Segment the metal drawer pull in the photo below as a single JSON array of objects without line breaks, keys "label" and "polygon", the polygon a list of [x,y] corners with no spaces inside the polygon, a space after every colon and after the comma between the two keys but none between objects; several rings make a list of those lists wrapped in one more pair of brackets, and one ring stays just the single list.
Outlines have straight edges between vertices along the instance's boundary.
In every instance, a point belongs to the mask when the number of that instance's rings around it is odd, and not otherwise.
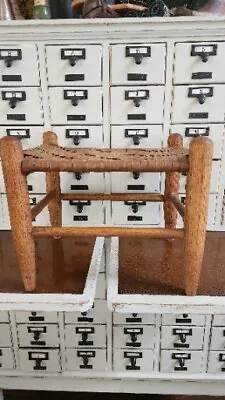
[{"label": "metal drawer pull", "polygon": [[178,361],[179,365],[178,368],[176,365],[174,368],[175,371],[187,371],[187,366],[185,366],[185,361],[191,359],[191,354],[181,353],[172,353],[172,359]]},{"label": "metal drawer pull", "polygon": [[188,93],[188,97],[191,98],[197,98],[200,105],[204,104],[206,100],[207,97],[213,97],[213,87],[200,87],[196,88],[189,88]]},{"label": "metal drawer pull", "polygon": [[143,335],[143,328],[124,328],[124,334],[126,335],[130,335],[131,342],[127,342],[126,345],[127,346],[135,347],[139,347],[141,346],[141,342],[138,342],[138,335]]},{"label": "metal drawer pull", "polygon": [[139,209],[139,206],[145,206],[146,204],[146,202],[144,201],[125,201],[124,204],[128,206],[131,206],[132,210],[133,213],[137,213]]},{"label": "metal drawer pull", "polygon": [[200,56],[200,57],[204,63],[208,62],[209,56],[213,56],[217,55],[217,44],[213,44],[209,45],[192,45],[191,48],[191,56]]},{"label": "metal drawer pull", "polygon": [[[31,316],[28,317],[28,320],[31,322],[44,322],[45,317],[43,316],[39,316],[38,317],[37,312],[31,312]],[[36,198],[35,200],[35,204],[31,204],[31,205],[35,205],[36,203]]]},{"label": "metal drawer pull", "polygon": [[79,351],[81,350],[77,351],[77,357],[82,358],[83,360],[83,364],[79,365],[80,369],[91,369],[94,367],[90,364],[89,363],[89,359],[91,358],[95,358],[96,354],[96,352],[94,351]]},{"label": "metal drawer pull", "polygon": [[32,333],[33,335],[34,341],[39,341],[39,340],[41,336],[41,334],[46,333],[47,333],[47,329],[46,326],[40,327],[33,326],[29,326],[28,328],[27,326],[28,333]]},{"label": "metal drawer pull", "polygon": [[125,137],[127,138],[131,137],[133,139],[133,143],[134,145],[138,145],[140,144],[140,140],[142,137],[147,138],[148,136],[148,129],[125,129]]},{"label": "metal drawer pull", "polygon": [[73,140],[74,145],[77,146],[80,144],[81,139],[88,139],[89,137],[89,130],[87,129],[66,129],[66,138],[72,138]]},{"label": "metal drawer pull", "polygon": [[12,136],[19,137],[21,139],[26,139],[30,138],[30,129],[21,129],[14,128],[10,129],[6,129],[7,136]]},{"label": "metal drawer pull", "polygon": [[138,180],[140,176],[140,172],[133,172],[133,179]]},{"label": "metal drawer pull", "polygon": [[132,100],[134,103],[135,107],[140,107],[141,103],[141,101],[150,99],[149,98],[149,90],[126,90],[125,93],[125,100]]},{"label": "metal drawer pull", "polygon": [[77,207],[77,211],[78,213],[82,213],[83,211],[84,206],[89,206],[91,205],[91,201],[90,200],[86,201],[80,201],[70,200],[69,203],[71,206],[75,206]]},{"label": "metal drawer pull", "polygon": [[[192,336],[192,328],[188,329],[186,329],[174,328],[172,332],[174,336],[179,336],[180,342],[183,344],[185,344],[187,339],[187,336]],[[175,344],[174,345],[175,347]]]},{"label": "metal drawer pull", "polygon": [[82,176],[82,172],[75,172],[75,179],[77,180],[81,180]]},{"label": "metal drawer pull", "polygon": [[20,60],[22,60],[22,53],[21,49],[0,49],[0,60],[4,60],[6,67],[10,68],[12,65],[13,61]]},{"label": "metal drawer pull", "polygon": [[89,335],[91,335],[95,333],[95,328],[93,327],[77,327],[76,330],[76,334],[81,334],[82,340],[78,342],[79,345],[88,346],[93,346],[93,341],[89,341],[88,339]]},{"label": "metal drawer pull", "polygon": [[126,46],[125,51],[125,56],[128,57],[133,57],[137,65],[140,65],[145,57],[151,57],[151,47],[149,46],[143,47],[145,46]]},{"label": "metal drawer pull", "polygon": [[35,361],[35,365],[33,366],[33,370],[46,370],[47,368],[47,367],[42,365],[42,362],[48,360],[49,360],[49,353],[47,352],[30,352],[29,350],[28,355],[28,359],[31,361]]},{"label": "metal drawer pull", "polygon": [[210,129],[209,127],[201,128],[194,127],[192,128],[186,128],[185,131],[185,137],[193,137],[193,138],[201,136],[209,136]]},{"label": "metal drawer pull", "polygon": [[15,109],[18,102],[27,100],[26,99],[26,93],[23,91],[15,91],[11,92],[7,91],[2,91],[2,100],[7,101],[9,101],[9,105],[11,109]]},{"label": "metal drawer pull", "polygon": [[140,366],[138,366],[136,365],[137,361],[137,359],[141,359],[142,357],[142,352],[124,352],[124,358],[130,360],[130,365],[126,365],[126,370],[140,370]]},{"label": "metal drawer pull", "polygon": [[64,90],[64,99],[67,100],[71,100],[71,102],[73,106],[77,106],[80,100],[87,100],[88,98],[88,91],[86,90]]},{"label": "metal drawer pull", "polygon": [[75,66],[77,62],[77,61],[86,59],[86,51],[84,48],[80,49],[72,48],[74,49],[61,49],[61,59],[64,60],[68,60],[70,65],[71,66]]}]

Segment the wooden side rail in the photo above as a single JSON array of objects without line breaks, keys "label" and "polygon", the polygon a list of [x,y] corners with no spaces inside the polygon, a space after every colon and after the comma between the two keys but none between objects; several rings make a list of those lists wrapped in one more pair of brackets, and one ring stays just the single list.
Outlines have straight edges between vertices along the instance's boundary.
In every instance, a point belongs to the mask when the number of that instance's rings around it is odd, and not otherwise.
[{"label": "wooden side rail", "polygon": [[52,200],[56,197],[56,193],[55,191],[51,191],[43,198],[33,207],[32,206],[31,212],[32,220],[34,220],[41,212],[49,203]]},{"label": "wooden side rail", "polygon": [[185,207],[177,197],[175,194],[171,193],[169,193],[166,198],[172,203],[182,218],[183,219],[184,219]]},{"label": "wooden side rail", "polygon": [[102,193],[65,193],[66,194],[61,194],[61,199],[64,200],[75,200],[79,201],[80,200],[102,200],[123,201],[138,201],[159,202],[163,202],[164,200],[164,195],[159,194],[137,193],[112,193],[108,194]]}]

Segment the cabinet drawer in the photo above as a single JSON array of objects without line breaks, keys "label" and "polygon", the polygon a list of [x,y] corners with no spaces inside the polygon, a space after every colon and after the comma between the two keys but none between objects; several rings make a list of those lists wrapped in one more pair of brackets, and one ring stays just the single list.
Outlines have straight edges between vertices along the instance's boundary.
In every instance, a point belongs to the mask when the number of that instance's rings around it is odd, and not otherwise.
[{"label": "cabinet drawer", "polygon": [[10,325],[5,323],[1,323],[0,326],[0,347],[11,347],[12,344],[11,339],[11,334]]},{"label": "cabinet drawer", "polygon": [[161,351],[160,372],[171,373],[202,373],[202,351],[190,351],[192,352],[184,351],[177,351],[169,350],[171,351],[163,350]]},{"label": "cabinet drawer", "polygon": [[99,224],[104,223],[104,214],[103,203],[100,201],[63,201],[62,205],[63,219],[63,225],[67,226],[76,225],[76,224],[80,225],[87,224],[87,225],[92,224]]},{"label": "cabinet drawer", "polygon": [[218,315],[213,315],[213,319],[212,324],[214,326],[224,326],[225,328],[225,314],[216,314]]},{"label": "cabinet drawer", "polygon": [[72,324],[76,323],[81,324],[106,324],[107,320],[107,306],[105,301],[101,300],[95,300],[95,301],[92,308],[86,312],[79,313],[77,312],[65,313],[65,324]]},{"label": "cabinet drawer", "polygon": [[111,81],[112,85],[129,84],[163,84],[165,81],[165,64],[166,48],[165,44],[156,44],[143,43],[139,44],[111,45]]},{"label": "cabinet drawer", "polygon": [[134,314],[120,313],[114,312],[113,315],[113,320],[114,324],[155,324],[156,321],[155,314],[144,314],[132,313]]},{"label": "cabinet drawer", "polygon": [[145,372],[153,372],[153,365],[154,355],[152,350],[133,350],[125,349],[127,350],[119,349],[115,349],[113,353],[114,356],[113,361],[113,368],[115,372],[138,372],[136,371]]},{"label": "cabinet drawer", "polygon": [[225,350],[225,327],[213,327],[211,333],[211,342],[210,346],[211,350]]},{"label": "cabinet drawer", "polygon": [[58,350],[45,350],[23,349],[19,349],[19,357],[20,367],[21,371],[38,373],[51,372],[61,372],[60,359],[60,355]]},{"label": "cabinet drawer", "polygon": [[204,315],[190,314],[162,314],[162,325],[188,325],[205,326],[206,320],[206,316]]},{"label": "cabinet drawer", "polygon": [[160,216],[160,203],[142,202],[143,201],[138,202],[134,202],[130,201],[128,202],[116,201],[112,201],[112,220],[114,224],[122,225],[125,224],[143,224],[158,225]]},{"label": "cabinet drawer", "polygon": [[10,46],[4,46],[0,45],[0,86],[39,86],[39,76],[37,54],[37,47],[34,45]]},{"label": "cabinet drawer", "polygon": [[13,126],[6,125],[8,126],[1,127],[0,137],[7,136],[15,136],[20,138],[22,143],[23,148],[25,149],[38,146],[42,144],[43,134],[43,127],[27,126],[21,126],[17,127]]},{"label": "cabinet drawer", "polygon": [[175,59],[174,82],[175,84],[190,83],[203,83],[201,82],[209,83],[213,82],[218,83],[225,81],[223,65],[225,49],[225,43],[221,42],[216,43],[214,42],[202,42],[196,43],[177,43],[175,47]]},{"label": "cabinet drawer", "polygon": [[84,88],[72,87],[69,89],[65,87],[63,88],[49,88],[49,97],[51,113],[51,120],[52,124],[66,124],[77,123],[98,124],[102,124],[102,89],[99,87],[88,87]]},{"label": "cabinet drawer", "polygon": [[48,82],[50,86],[77,85],[101,85],[101,65],[102,47],[99,45],[70,45],[66,46],[46,46],[47,64]]},{"label": "cabinet drawer", "polygon": [[[217,193],[218,191],[220,175],[221,167],[221,162],[219,161],[213,161],[212,168],[211,176],[210,193]],[[183,174],[181,174],[180,183],[179,193],[185,193],[186,191],[186,189],[187,177],[185,173]]]},{"label": "cabinet drawer", "polygon": [[163,119],[164,88],[159,86],[148,86],[142,87],[115,87],[111,88],[111,124],[126,124],[130,123],[139,124],[147,123],[158,124],[162,123]]},{"label": "cabinet drawer", "polygon": [[158,125],[133,125],[121,126],[117,125],[111,127],[111,147],[114,148],[160,148],[162,145],[162,126]]},{"label": "cabinet drawer", "polygon": [[15,364],[13,352],[11,348],[0,348],[0,370],[3,369],[5,370],[12,369],[15,367]]},{"label": "cabinet drawer", "polygon": [[204,336],[204,327],[184,326],[162,326],[161,331],[161,349],[177,349],[175,348],[183,349],[188,349],[201,350],[203,346]]},{"label": "cabinet drawer", "polygon": [[30,323],[34,324],[47,323],[56,323],[58,320],[58,313],[56,312],[52,312],[32,311],[18,311],[16,312],[15,313],[15,318],[17,323]]},{"label": "cabinet drawer", "polygon": [[19,345],[21,347],[28,347],[32,346],[41,347],[55,347],[59,346],[59,338],[58,325],[54,324],[49,325],[39,324],[30,324],[29,325],[21,324],[17,325],[17,329]]},{"label": "cabinet drawer", "polygon": [[65,127],[57,126],[53,126],[53,131],[57,134],[58,138],[58,142],[60,146],[65,147],[75,148],[79,147],[86,148],[99,148],[103,147],[103,132],[101,126],[85,126],[71,126]]},{"label": "cabinet drawer", "polygon": [[111,173],[112,185],[112,192],[115,193],[133,192],[131,193],[139,192],[143,192],[152,193],[160,191],[160,173],[140,173],[134,172],[136,173],[128,172],[116,172]]},{"label": "cabinet drawer", "polygon": [[204,136],[208,137],[212,140],[214,145],[213,158],[220,159],[222,156],[223,147],[224,129],[224,125],[220,124],[212,125],[198,125],[194,124],[196,125],[175,125],[171,126],[171,133],[174,132],[178,133],[182,135],[184,139],[183,140],[184,146],[189,146],[190,143],[193,138],[197,136]]},{"label": "cabinet drawer", "polygon": [[208,373],[218,373],[225,374],[225,352],[217,351],[210,351],[209,355],[208,366]]},{"label": "cabinet drawer", "polygon": [[218,85],[202,86],[178,86],[174,88],[174,96],[172,112],[172,119],[173,123],[193,123],[200,122],[198,123],[209,122],[222,122],[224,119],[224,108],[223,104],[221,100],[225,95],[225,85]]},{"label": "cabinet drawer", "polygon": [[106,350],[104,349],[95,349],[92,348],[88,349],[66,349],[65,353],[66,355],[66,369],[72,371],[84,371],[88,370],[95,371],[104,371],[106,368]]},{"label": "cabinet drawer", "polygon": [[125,347],[135,348],[150,349],[154,348],[155,338],[155,326],[132,326],[128,325],[126,326],[114,326],[113,330],[114,344],[114,348],[127,348]]},{"label": "cabinet drawer", "polygon": [[78,325],[65,325],[65,346],[69,348],[80,347],[99,347],[103,348],[106,347],[106,325],[90,325],[86,326]]},{"label": "cabinet drawer", "polygon": [[69,193],[67,192],[75,193],[79,192],[82,193],[86,192],[86,193],[90,191],[92,193],[100,192],[100,193],[104,192],[105,188],[104,181],[104,174],[102,173],[97,173],[91,172],[87,173],[77,172],[79,173],[66,172],[62,172],[61,175],[61,180],[60,184],[61,186],[61,191],[64,192]]},{"label": "cabinet drawer", "polygon": [[0,90],[0,109],[1,125],[11,124],[12,125],[22,125],[26,124],[30,125],[34,124],[39,125],[43,124],[43,115],[41,101],[41,93],[39,88],[35,88],[27,87],[17,89],[8,87]]},{"label": "cabinet drawer", "polygon": [[[33,194],[40,193],[46,193],[46,189],[45,176],[43,172],[36,172],[27,176],[27,178],[28,190],[31,195]],[[4,193],[6,192],[4,178],[3,176],[2,165],[0,161],[0,184],[1,192]]]}]

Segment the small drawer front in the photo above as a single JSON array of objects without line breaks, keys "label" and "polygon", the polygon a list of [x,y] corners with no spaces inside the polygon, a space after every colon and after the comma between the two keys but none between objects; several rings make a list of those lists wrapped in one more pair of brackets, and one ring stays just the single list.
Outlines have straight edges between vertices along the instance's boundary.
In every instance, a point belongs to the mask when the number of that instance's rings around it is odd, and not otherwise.
[{"label": "small drawer front", "polygon": [[203,346],[204,334],[204,327],[184,326],[162,326],[161,331],[161,349],[188,349],[201,350]]},{"label": "small drawer front", "polygon": [[102,47],[98,45],[72,45],[62,46],[46,46],[46,47],[48,78],[48,82],[50,86],[77,85],[101,85],[101,65]]},{"label": "small drawer front", "polygon": [[62,172],[61,175],[61,191],[64,192],[68,193],[69,192],[74,193],[81,192],[79,193],[89,192],[89,191],[93,193],[100,192],[100,193],[104,192],[105,188],[104,181],[104,174],[102,173],[96,173],[92,172],[86,173],[78,172],[74,173],[70,172]]},{"label": "small drawer front", "polygon": [[106,347],[106,325],[90,325],[86,326],[80,325],[65,325],[65,346],[69,348],[81,347],[99,347],[103,348]]},{"label": "small drawer front", "polygon": [[12,344],[11,339],[11,334],[10,325],[5,323],[1,323],[0,326],[0,347],[11,347]]},{"label": "small drawer front", "polygon": [[114,344],[114,348],[127,348],[127,347],[136,349],[137,348],[146,349],[150,349],[154,348],[155,338],[155,326],[132,326],[128,325],[126,326],[114,326],[113,330]]},{"label": "small drawer front", "polygon": [[162,314],[162,325],[184,325],[184,326],[188,325],[205,326],[206,320],[206,316],[204,315],[190,314]]},{"label": "small drawer front", "polygon": [[220,124],[212,125],[196,125],[191,125],[187,124],[189,125],[175,125],[171,126],[171,133],[174,132],[181,134],[184,137],[183,142],[185,147],[189,145],[191,141],[194,137],[201,136],[209,137],[213,142],[214,148],[213,154],[213,158],[218,159],[222,158],[223,145],[224,129],[224,125]]},{"label": "small drawer front", "polygon": [[4,46],[0,45],[0,86],[39,86],[39,76],[37,54],[37,47],[34,45],[10,46]]},{"label": "small drawer front", "polygon": [[112,203],[112,220],[114,224],[122,225],[125,224],[143,224],[158,225],[159,223],[160,211],[160,207],[159,203],[153,203],[140,201],[138,202],[126,202],[116,201]]},{"label": "small drawer front", "polygon": [[[27,176],[27,180],[28,190],[30,194],[35,193],[46,193],[46,188],[45,177],[44,173],[40,172],[36,172]],[[4,193],[6,192],[5,184],[3,174],[1,163],[0,161],[0,184],[1,192]]]},{"label": "small drawer front", "polygon": [[211,337],[211,342],[210,346],[211,350],[224,350],[225,352],[225,327],[214,327],[212,328]]},{"label": "small drawer front", "polygon": [[58,319],[58,313],[56,312],[52,312],[32,311],[16,311],[15,314],[15,318],[17,323],[33,323],[31,324],[57,323]]},{"label": "small drawer front", "polygon": [[0,348],[0,370],[10,370],[14,368],[15,368],[15,364],[13,352],[11,348]]},{"label": "small drawer front", "polygon": [[106,324],[107,320],[107,309],[106,302],[102,300],[95,300],[95,301],[92,308],[86,312],[79,313],[77,312],[69,312],[64,314],[65,316],[65,324],[75,324],[73,323],[80,324]]},{"label": "small drawer front", "polygon": [[65,88],[49,88],[49,97],[51,113],[51,120],[52,124],[73,124],[71,123],[80,124],[86,123],[89,124],[102,124],[102,89],[99,87],[90,87],[82,88],[74,87],[69,88],[63,87]]},{"label": "small drawer front", "polygon": [[1,125],[7,125],[5,124],[16,125],[22,125],[26,124],[30,125],[34,124],[39,125],[43,125],[43,115],[41,101],[41,93],[39,88],[27,87],[15,89],[15,88],[8,87],[0,90],[0,107]]},{"label": "small drawer front", "polygon": [[219,83],[225,81],[224,75],[223,64],[225,48],[225,43],[219,42],[218,43],[212,42],[202,42],[196,43],[177,43],[175,47],[175,59],[174,84],[195,83],[212,83],[210,82]]},{"label": "small drawer front", "polygon": [[0,323],[5,322],[9,322],[9,315],[7,311],[0,311]]},{"label": "small drawer front", "polygon": [[65,353],[66,355],[66,369],[72,371],[102,371],[106,370],[106,350],[104,349],[95,349],[91,348],[89,349],[66,349]]},{"label": "small drawer front", "polygon": [[128,85],[137,84],[163,84],[165,81],[165,64],[166,48],[165,44],[137,44],[115,45],[111,46],[111,85],[130,84]]},{"label": "small drawer front", "polygon": [[222,326],[222,327],[224,326],[225,328],[225,314],[215,314],[217,315],[213,315],[213,319],[212,324],[214,326]]},{"label": "small drawer front", "polygon": [[12,126],[3,126],[5,127],[1,127],[0,137],[7,136],[15,136],[20,138],[22,143],[23,148],[25,149],[38,146],[42,144],[43,132],[43,127],[33,126],[22,126],[18,127]]},{"label": "small drawer front", "polygon": [[59,145],[63,147],[76,148],[82,147],[83,148],[99,148],[103,147],[103,131],[101,126],[85,126],[71,126],[65,127],[57,126],[53,126],[53,131],[58,135],[58,141]]},{"label": "small drawer front", "polygon": [[161,352],[160,371],[167,373],[202,373],[202,351],[183,351],[163,350]]},{"label": "small drawer front", "polygon": [[41,347],[59,347],[59,338],[58,325],[50,324],[52,325],[36,324],[21,324],[17,325],[17,329],[19,345],[21,347],[28,347],[32,346]]},{"label": "small drawer front", "polygon": [[121,126],[117,125],[111,127],[111,147],[114,148],[160,148],[162,145],[162,126],[158,125],[133,125]]},{"label": "small drawer front", "polygon": [[154,354],[152,350],[143,350],[119,349],[115,349],[113,353],[114,355],[113,364],[113,368],[115,372],[138,372],[136,371],[145,372],[153,372]]},{"label": "small drawer front", "polygon": [[104,223],[104,210],[103,205],[101,201],[63,201],[62,205],[63,219],[63,225],[67,226],[76,225],[76,224],[80,225],[87,224],[87,225],[92,224],[99,224]]},{"label": "small drawer front", "polygon": [[225,374],[225,352],[221,351],[210,351],[209,356],[208,364],[208,368],[207,372],[210,373],[218,373]]},{"label": "small drawer front", "polygon": [[[221,162],[219,161],[213,161],[212,168],[211,176],[210,193],[217,193],[218,191],[220,174],[221,166]],[[186,191],[186,189],[187,177],[185,173],[183,174],[181,174],[180,183],[179,193],[185,193]]]},{"label": "small drawer front", "polygon": [[20,367],[21,371],[38,373],[51,372],[61,372],[60,359],[60,354],[58,350],[45,350],[37,349],[39,350],[29,349],[19,349],[19,357]]},{"label": "small drawer front", "polygon": [[200,85],[198,86],[178,86],[174,88],[174,96],[172,112],[172,119],[173,123],[191,123],[222,122],[224,119],[224,106],[220,99],[225,97],[225,85],[212,85],[208,86]]},{"label": "small drawer front", "polygon": [[132,192],[130,193],[139,192],[145,192],[152,193],[160,191],[160,173],[151,173],[125,172],[118,172],[114,173],[111,173],[112,185],[112,192],[115,193]]},{"label": "small drawer front", "polygon": [[[208,213],[207,224],[209,226],[213,226],[215,223],[215,216],[217,201],[217,195],[215,194],[210,194],[209,197]],[[178,216],[177,222],[177,226],[183,226],[183,221],[179,214]],[[184,195],[180,195],[180,199],[183,205],[184,203],[185,205],[185,193]]]},{"label": "small drawer front", "polygon": [[142,87],[111,87],[111,124],[140,124],[147,123],[158,124],[162,123],[163,119],[164,88],[159,86],[148,86]]},{"label": "small drawer front", "polygon": [[141,314],[135,313],[129,314],[113,312],[113,323],[116,324],[130,324],[134,325],[139,324],[150,324],[154,325],[156,321],[156,317],[155,314]]}]

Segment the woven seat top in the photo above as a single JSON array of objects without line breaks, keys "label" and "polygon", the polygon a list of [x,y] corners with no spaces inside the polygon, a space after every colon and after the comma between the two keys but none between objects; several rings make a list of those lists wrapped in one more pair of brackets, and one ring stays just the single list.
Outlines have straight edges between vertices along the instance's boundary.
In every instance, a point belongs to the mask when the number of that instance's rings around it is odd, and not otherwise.
[{"label": "woven seat top", "polygon": [[32,149],[24,150],[24,160],[22,164],[22,171],[26,174],[37,171],[46,171],[89,172],[110,172],[117,171],[126,172],[130,171],[145,172],[155,172],[174,171],[183,172],[188,171],[188,149],[184,148],[140,149],[110,149],[64,148],[50,144],[40,146]]}]

